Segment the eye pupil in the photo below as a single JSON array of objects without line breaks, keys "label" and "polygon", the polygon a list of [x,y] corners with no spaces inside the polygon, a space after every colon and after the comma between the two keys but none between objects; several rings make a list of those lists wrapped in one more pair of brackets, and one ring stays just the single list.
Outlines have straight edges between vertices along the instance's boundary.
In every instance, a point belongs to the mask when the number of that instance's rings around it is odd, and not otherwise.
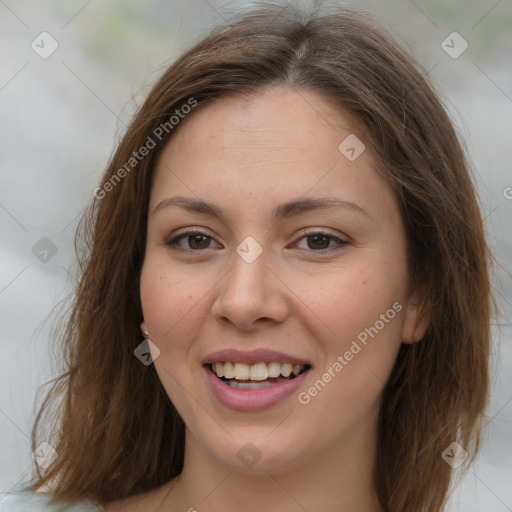
[{"label": "eye pupil", "polygon": [[[189,237],[189,242],[191,247],[194,247],[194,244],[198,243],[196,244],[200,247],[197,248],[204,248],[205,246],[204,242],[210,237],[208,237],[204,235],[192,235],[190,236]],[[206,247],[208,244],[207,242]]]},{"label": "eye pupil", "polygon": [[[319,235],[313,235],[308,237],[308,246],[311,248],[317,248],[323,249],[328,247],[329,243],[330,237],[326,235],[322,235],[318,234]],[[310,245],[311,240],[313,240],[313,246],[311,247],[311,243]]]}]

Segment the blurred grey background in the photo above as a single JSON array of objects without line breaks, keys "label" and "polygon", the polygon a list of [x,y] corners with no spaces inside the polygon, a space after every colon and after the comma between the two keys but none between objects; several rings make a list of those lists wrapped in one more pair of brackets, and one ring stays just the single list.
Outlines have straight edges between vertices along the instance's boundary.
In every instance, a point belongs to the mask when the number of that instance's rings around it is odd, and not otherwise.
[{"label": "blurred grey background", "polygon": [[[0,219],[2,239],[0,286],[1,315],[0,400],[0,493],[17,489],[29,476],[32,462],[29,440],[37,388],[56,374],[50,363],[49,343],[53,309],[72,289],[76,267],[73,239],[80,213],[97,186],[110,155],[137,106],[168,64],[229,13],[252,3],[237,1],[226,4],[216,0],[138,1],[100,0],[0,0],[0,156],[1,160]],[[497,262],[492,280],[501,313],[494,324],[495,346],[492,400],[488,412],[488,435],[476,465],[458,484],[447,512],[512,512],[512,205],[512,0],[479,0],[459,1],[431,0],[361,0],[342,4],[371,12],[394,33],[399,42],[415,54],[437,86],[470,153],[491,243]]]}]

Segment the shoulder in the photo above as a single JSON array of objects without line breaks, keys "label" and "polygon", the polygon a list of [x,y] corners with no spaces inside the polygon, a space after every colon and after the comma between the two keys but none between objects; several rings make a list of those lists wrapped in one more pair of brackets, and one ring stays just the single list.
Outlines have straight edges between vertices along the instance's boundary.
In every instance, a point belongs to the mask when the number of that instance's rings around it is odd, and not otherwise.
[{"label": "shoulder", "polygon": [[39,493],[28,491],[23,492],[0,495],[0,512],[103,512],[103,509],[95,505],[90,500],[85,500],[78,503],[70,504],[66,504],[61,502],[57,503],[52,502],[52,498],[50,494]]}]

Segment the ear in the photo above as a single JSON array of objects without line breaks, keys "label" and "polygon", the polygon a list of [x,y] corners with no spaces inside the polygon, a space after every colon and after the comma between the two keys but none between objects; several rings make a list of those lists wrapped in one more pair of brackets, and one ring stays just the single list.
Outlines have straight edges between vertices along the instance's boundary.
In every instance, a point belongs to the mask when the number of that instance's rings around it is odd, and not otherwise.
[{"label": "ear", "polygon": [[147,338],[149,335],[145,321],[142,321],[141,325],[140,326],[143,337]]},{"label": "ear", "polygon": [[419,298],[417,293],[413,292],[409,298],[405,307],[405,316],[402,331],[402,343],[413,343],[421,340],[425,335],[431,321],[431,316],[429,311],[421,311]]}]

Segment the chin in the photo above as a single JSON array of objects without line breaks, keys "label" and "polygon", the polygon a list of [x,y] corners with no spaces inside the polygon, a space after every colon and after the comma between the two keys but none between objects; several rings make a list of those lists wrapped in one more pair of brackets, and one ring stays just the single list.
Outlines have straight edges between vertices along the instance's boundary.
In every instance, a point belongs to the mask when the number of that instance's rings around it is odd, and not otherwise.
[{"label": "chin", "polygon": [[298,451],[299,447],[304,448],[304,439],[288,436],[284,433],[271,439],[267,438],[269,430],[265,428],[265,432],[258,435],[225,435],[222,441],[218,440],[214,441],[206,440],[204,444],[213,457],[232,471],[249,475],[261,476],[278,473],[284,473],[296,470],[310,462],[304,450]]}]

